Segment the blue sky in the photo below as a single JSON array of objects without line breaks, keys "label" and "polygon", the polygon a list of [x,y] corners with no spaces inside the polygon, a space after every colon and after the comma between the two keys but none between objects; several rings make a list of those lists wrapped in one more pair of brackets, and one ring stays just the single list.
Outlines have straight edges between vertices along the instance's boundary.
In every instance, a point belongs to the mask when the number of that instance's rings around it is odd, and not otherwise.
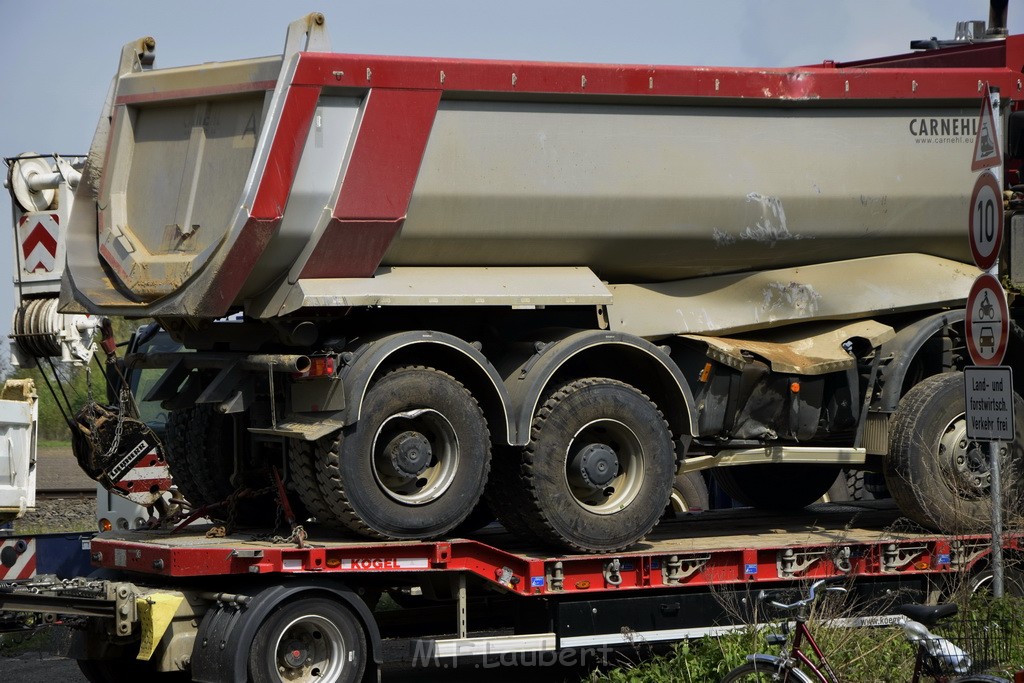
[{"label": "blue sky", "polygon": [[[325,13],[334,50],[341,52],[533,60],[740,66],[782,66],[816,63],[825,59],[848,60],[905,52],[911,39],[952,37],[956,20],[987,19],[988,3],[982,0],[727,0],[693,2],[682,0],[588,1],[522,0],[512,3],[492,3],[470,0],[375,0],[371,2],[322,2],[311,4],[281,0],[177,0],[163,3],[66,0],[0,0],[0,155],[7,157],[25,152],[85,154],[122,44],[147,34],[157,38],[157,67],[250,57],[280,53],[288,22],[314,10]],[[13,286],[0,293],[0,333],[8,334],[14,302]],[[9,246],[0,260],[0,283],[10,284],[14,261]],[[1009,25],[1012,33],[1024,33],[1024,10],[1011,5]],[[0,198],[0,213],[10,217],[10,202],[5,191]]]}]

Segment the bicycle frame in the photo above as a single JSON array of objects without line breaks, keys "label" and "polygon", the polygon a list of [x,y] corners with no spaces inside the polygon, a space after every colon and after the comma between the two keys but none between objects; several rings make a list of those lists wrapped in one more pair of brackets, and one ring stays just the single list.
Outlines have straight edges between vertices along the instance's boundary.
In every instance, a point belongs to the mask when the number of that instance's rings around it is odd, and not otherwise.
[{"label": "bicycle frame", "polygon": [[[792,677],[797,679],[814,677],[822,683],[839,683],[839,678],[815,640],[803,616],[798,616],[791,643],[787,649],[783,651],[783,657],[769,657],[784,674],[783,681],[790,681],[789,671],[798,670]],[[927,654],[923,644],[916,647],[915,665],[911,683],[921,683],[923,676],[938,683],[954,683],[959,678],[944,676],[933,676],[924,672],[924,662]],[[803,650],[805,646],[809,647],[814,656],[814,660]],[[1003,679],[992,677],[994,683]],[[1024,674],[1019,680],[1024,683]]]},{"label": "bicycle frame", "polygon": [[[781,622],[786,637],[768,636],[769,645],[784,645],[780,655],[758,654],[748,655],[744,664],[727,673],[724,680],[737,681],[751,673],[774,671],[773,680],[801,683],[839,683],[839,678],[813,636],[807,624],[817,591],[828,579],[820,579],[810,586],[807,597],[790,604],[770,600],[774,607],[787,610],[796,608],[795,627],[790,638],[789,620]],[[968,674],[964,677],[948,676],[926,669],[925,665],[929,657],[955,656],[969,665],[966,653],[942,638],[936,639],[923,624],[910,619],[904,625],[905,634],[910,642],[917,645],[912,683],[920,683],[923,674],[938,683],[1010,683],[1005,679],[985,674]],[[896,610],[908,617],[915,616],[931,624],[956,613],[956,605],[940,605],[928,608],[907,605]],[[935,654],[926,645],[926,640],[949,646],[954,652]],[[764,590],[756,598],[760,601],[770,598]],[[1014,678],[1015,683],[1024,683],[1024,676],[1017,674]],[[813,653],[813,658],[805,652],[806,647]],[[841,588],[829,588],[828,590],[846,591]]]},{"label": "bicycle frame", "polygon": [[[792,642],[789,648],[789,657],[797,662],[796,666],[800,667],[805,673],[814,675],[823,683],[838,683],[838,677],[813,637],[806,625],[806,619],[798,616]],[[817,664],[803,651],[802,647],[805,643],[809,646],[815,657]]]}]

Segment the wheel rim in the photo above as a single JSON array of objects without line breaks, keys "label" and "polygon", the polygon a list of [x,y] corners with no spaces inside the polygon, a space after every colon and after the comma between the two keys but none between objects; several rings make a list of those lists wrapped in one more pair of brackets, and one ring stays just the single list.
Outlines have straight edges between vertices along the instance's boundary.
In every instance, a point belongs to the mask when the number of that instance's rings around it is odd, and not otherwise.
[{"label": "wheel rim", "polygon": [[575,502],[589,512],[606,515],[617,512],[629,505],[641,490],[644,478],[644,453],[640,440],[632,429],[620,421],[608,419],[601,419],[588,423],[574,435],[566,451],[565,482]]},{"label": "wheel rim", "polygon": [[441,413],[432,409],[418,409],[395,414],[386,419],[377,430],[373,442],[372,466],[374,478],[384,493],[398,502],[409,505],[422,505],[435,500],[445,493],[451,485],[457,472],[460,455],[458,437],[450,421]]},{"label": "wheel rim", "polygon": [[680,491],[673,487],[670,497],[670,504],[671,510],[675,513],[689,513],[689,507]]},{"label": "wheel rim", "polygon": [[298,683],[338,680],[346,662],[348,654],[343,635],[338,627],[326,618],[314,615],[306,615],[293,620],[282,631],[273,649],[273,668],[281,682]]},{"label": "wheel rim", "polygon": [[967,439],[967,425],[965,415],[960,414],[949,421],[943,430],[939,440],[938,449],[940,461],[952,476],[947,478],[955,494],[965,499],[977,499],[989,494],[991,479],[990,463],[987,455],[978,442]]}]

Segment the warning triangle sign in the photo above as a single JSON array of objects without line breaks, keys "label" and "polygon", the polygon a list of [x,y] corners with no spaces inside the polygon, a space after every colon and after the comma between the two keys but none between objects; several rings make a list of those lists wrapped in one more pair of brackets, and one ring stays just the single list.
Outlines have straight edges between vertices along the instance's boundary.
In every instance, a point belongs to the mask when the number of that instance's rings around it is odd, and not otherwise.
[{"label": "warning triangle sign", "polygon": [[1002,161],[997,130],[990,98],[987,94],[982,100],[982,106],[979,118],[976,137],[971,166],[972,172],[1001,165]]}]

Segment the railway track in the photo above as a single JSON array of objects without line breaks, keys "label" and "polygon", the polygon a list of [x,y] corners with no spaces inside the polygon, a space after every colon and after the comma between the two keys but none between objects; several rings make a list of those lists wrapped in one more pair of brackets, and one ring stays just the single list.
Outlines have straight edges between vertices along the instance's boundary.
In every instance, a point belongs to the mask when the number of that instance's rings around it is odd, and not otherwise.
[{"label": "railway track", "polygon": [[38,488],[36,492],[37,500],[42,499],[46,500],[62,498],[69,498],[82,499],[94,497],[96,493],[95,487],[63,487],[59,488]]}]

